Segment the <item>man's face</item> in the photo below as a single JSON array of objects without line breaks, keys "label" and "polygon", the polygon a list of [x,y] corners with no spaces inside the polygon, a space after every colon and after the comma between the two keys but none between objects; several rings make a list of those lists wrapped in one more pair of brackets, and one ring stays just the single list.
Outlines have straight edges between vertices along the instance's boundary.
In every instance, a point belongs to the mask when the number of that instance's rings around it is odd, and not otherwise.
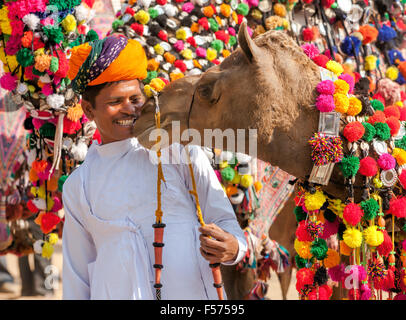
[{"label": "man's face", "polygon": [[91,106],[90,102],[83,100],[82,103],[83,109],[86,115],[90,120],[94,120],[100,133],[103,145],[111,142],[120,141],[132,137],[132,129],[141,113],[142,107],[145,102],[145,97],[143,94],[138,80],[130,80],[113,83],[101,90],[95,99],[95,106]]}]

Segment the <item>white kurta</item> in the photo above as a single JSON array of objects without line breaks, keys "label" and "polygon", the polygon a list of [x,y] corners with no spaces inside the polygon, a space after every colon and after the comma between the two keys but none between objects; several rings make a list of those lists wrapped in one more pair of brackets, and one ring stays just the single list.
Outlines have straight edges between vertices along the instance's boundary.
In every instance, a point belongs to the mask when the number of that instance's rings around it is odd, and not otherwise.
[{"label": "white kurta", "polygon": [[[63,233],[63,299],[155,299],[154,278],[154,270],[153,227],[157,202],[157,165],[150,159],[156,159],[156,153],[142,147],[134,137],[122,141],[101,145],[94,144],[90,147],[84,163],[69,176],[63,187],[63,199],[65,214],[65,221]],[[161,281],[162,285],[162,299],[218,299],[208,261],[200,255],[199,227],[194,200],[188,191],[192,189],[189,168],[184,162],[179,164],[163,164],[163,171],[166,183],[162,183],[162,202],[164,230],[163,265]],[[238,259],[225,264],[234,264],[239,262],[245,254],[247,247],[243,232],[239,226],[232,208],[204,152],[198,147],[190,147],[191,155],[199,198],[205,223],[214,223],[237,238],[239,245]],[[183,146],[176,144],[162,151],[162,160],[178,159]]]}]

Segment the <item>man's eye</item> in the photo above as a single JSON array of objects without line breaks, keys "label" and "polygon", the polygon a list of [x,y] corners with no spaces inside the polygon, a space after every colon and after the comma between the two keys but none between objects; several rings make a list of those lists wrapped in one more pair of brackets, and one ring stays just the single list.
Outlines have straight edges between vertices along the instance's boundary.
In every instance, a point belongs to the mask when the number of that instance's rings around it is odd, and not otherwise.
[{"label": "man's eye", "polygon": [[120,103],[120,101],[118,100],[114,100],[116,101],[111,101],[107,103],[110,105],[116,105]]}]

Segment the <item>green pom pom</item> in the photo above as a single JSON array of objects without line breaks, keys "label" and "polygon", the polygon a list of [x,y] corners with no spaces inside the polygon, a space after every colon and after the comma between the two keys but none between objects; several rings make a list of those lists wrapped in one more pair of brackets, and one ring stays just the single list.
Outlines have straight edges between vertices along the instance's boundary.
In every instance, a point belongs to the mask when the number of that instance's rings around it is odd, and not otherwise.
[{"label": "green pom pom", "polygon": [[373,141],[372,140],[376,134],[376,130],[375,130],[374,126],[369,123],[365,122],[363,122],[362,125],[364,126],[365,130],[365,132],[362,138],[364,140],[367,142]]},{"label": "green pom pom", "polygon": [[307,217],[307,213],[301,208],[303,207],[297,206],[294,209],[294,213],[296,217],[296,221],[299,222],[305,220]]},{"label": "green pom pom", "polygon": [[246,16],[247,15],[249,11],[249,7],[248,4],[244,3],[240,3],[239,5],[238,3],[238,6],[236,10],[238,14],[240,14],[244,16]]},{"label": "green pom pom", "polygon": [[16,57],[18,62],[22,67],[26,67],[30,66],[34,64],[34,57],[30,49],[26,48],[23,48],[19,50]]},{"label": "green pom pom", "polygon": [[60,28],[56,28],[52,26],[45,26],[43,29],[44,34],[45,34],[49,41],[53,44],[59,44],[64,40],[64,36],[62,31]]},{"label": "green pom pom", "polygon": [[152,79],[157,78],[158,74],[156,71],[148,71],[147,74],[147,76],[143,81],[144,84],[148,84],[150,83]]},{"label": "green pom pom", "polygon": [[153,8],[149,8],[148,12],[150,16],[151,19],[155,19],[159,14],[157,9]]},{"label": "green pom pom", "polygon": [[390,129],[388,125],[389,124],[379,122],[377,124],[376,122],[374,126],[376,131],[376,136],[377,136],[379,140],[387,140],[391,137],[390,133]]},{"label": "green pom pom", "polygon": [[71,80],[67,77],[65,77],[62,81],[64,82],[66,86],[70,85],[71,84]]},{"label": "green pom pom", "polygon": [[406,136],[403,136],[402,139],[398,140],[395,140],[395,145],[398,149],[399,148],[406,150]]},{"label": "green pom pom", "polygon": [[376,99],[374,99],[371,102],[370,101],[371,105],[374,109],[376,111],[384,111],[384,106],[382,102]]},{"label": "green pom pom", "polygon": [[326,209],[323,214],[325,219],[330,222],[334,222],[335,221],[337,217],[330,209]]},{"label": "green pom pom", "polygon": [[335,1],[331,6],[331,8],[335,9],[336,7],[337,9],[338,5]]},{"label": "green pom pom", "polygon": [[99,37],[96,31],[92,29],[90,30],[89,31],[86,36],[86,42],[96,40],[100,39],[99,38]]},{"label": "green pom pom", "polygon": [[229,41],[228,45],[229,44],[232,48],[235,44],[236,46],[237,40],[235,36],[230,36]]},{"label": "green pom pom", "polygon": [[360,159],[354,156],[345,156],[342,160],[340,164],[340,168],[345,178],[349,178],[355,176],[355,175],[358,171],[360,166]]},{"label": "green pom pom", "polygon": [[44,138],[53,139],[55,136],[56,129],[55,125],[49,122],[46,123],[40,127],[39,132]]},{"label": "green pom pom", "polygon": [[369,199],[360,203],[361,207],[364,212],[364,218],[367,220],[371,220],[375,218],[380,208],[378,203],[375,199],[371,198],[372,199]]},{"label": "green pom pom", "polygon": [[215,40],[211,42],[210,46],[214,49],[219,53],[221,53],[223,51],[224,47],[224,45],[222,41],[220,40]]},{"label": "green pom pom", "polygon": [[223,169],[222,168],[221,173],[222,179],[226,181],[231,181],[233,180],[235,175],[235,171],[234,169],[230,167],[227,167]]},{"label": "green pom pom", "polygon": [[59,59],[57,57],[53,57],[51,58],[50,67],[50,71],[54,73],[58,71],[59,67]]},{"label": "green pom pom", "polygon": [[208,20],[210,27],[212,31],[217,32],[219,30],[219,26],[216,20],[212,18],[209,18]]},{"label": "green pom pom", "polygon": [[58,189],[61,193],[63,190],[63,186],[65,182],[68,177],[68,175],[63,175],[59,178],[58,183]]},{"label": "green pom pom", "polygon": [[307,261],[298,255],[296,255],[295,258],[295,264],[296,262],[297,269],[301,269],[306,267],[306,265]]},{"label": "green pom pom", "polygon": [[234,169],[238,162],[236,156],[235,158],[235,154],[232,159],[229,161],[228,162],[229,166],[233,168]]},{"label": "green pom pom", "polygon": [[118,19],[116,20],[112,23],[112,27],[115,32],[119,27],[120,27],[124,25],[124,22],[121,20]]},{"label": "green pom pom", "polygon": [[313,256],[318,260],[322,260],[326,258],[328,249],[327,243],[324,239],[318,238],[312,242],[310,251]]},{"label": "green pom pom", "polygon": [[48,6],[51,5],[55,5],[58,9],[60,11],[70,9],[81,4],[81,0],[49,0]]},{"label": "green pom pom", "polygon": [[403,231],[406,232],[406,223],[405,223],[402,228]]}]

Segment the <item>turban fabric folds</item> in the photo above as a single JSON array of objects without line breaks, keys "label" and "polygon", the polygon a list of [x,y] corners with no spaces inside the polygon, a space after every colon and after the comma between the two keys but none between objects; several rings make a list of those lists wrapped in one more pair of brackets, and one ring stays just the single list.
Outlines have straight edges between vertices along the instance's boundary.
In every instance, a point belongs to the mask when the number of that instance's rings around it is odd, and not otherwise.
[{"label": "turban fabric folds", "polygon": [[124,80],[145,79],[147,75],[147,61],[144,49],[139,42],[119,35],[113,35],[100,40],[95,40],[73,48],[69,63],[69,69],[68,76],[72,81],[72,88],[76,93],[81,94],[85,91],[87,86],[93,86],[109,82],[114,82]]}]

